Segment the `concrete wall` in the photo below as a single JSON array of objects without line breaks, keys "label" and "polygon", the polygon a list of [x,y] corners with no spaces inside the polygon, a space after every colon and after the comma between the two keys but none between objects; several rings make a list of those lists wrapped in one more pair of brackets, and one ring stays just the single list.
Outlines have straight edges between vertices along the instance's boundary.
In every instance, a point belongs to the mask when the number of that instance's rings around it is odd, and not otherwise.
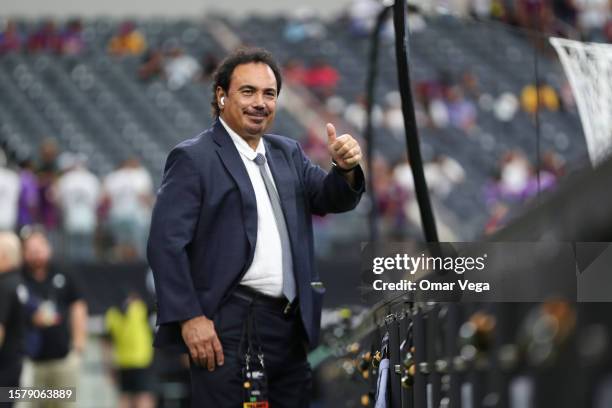
[{"label": "concrete wall", "polygon": [[351,0],[311,0],[305,1],[283,0],[259,0],[255,1],[243,0],[168,0],[164,1],[156,0],[12,0],[0,0],[0,16],[40,17],[47,16],[59,18],[71,16],[78,16],[91,17],[96,16],[135,17],[139,18],[164,16],[169,17],[182,17],[197,18],[211,12],[218,11],[237,17],[252,13],[264,14],[289,13],[306,5],[323,16],[337,13],[348,5]]}]

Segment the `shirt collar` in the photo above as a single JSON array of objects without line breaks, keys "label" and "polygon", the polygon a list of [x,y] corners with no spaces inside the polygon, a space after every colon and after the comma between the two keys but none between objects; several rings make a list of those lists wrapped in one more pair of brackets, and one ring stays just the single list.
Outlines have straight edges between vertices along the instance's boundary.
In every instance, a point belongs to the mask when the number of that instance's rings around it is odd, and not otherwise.
[{"label": "shirt collar", "polygon": [[255,151],[253,150],[245,140],[226,124],[226,123],[220,116],[219,118],[221,123],[231,138],[237,149],[240,153],[250,160],[254,160],[257,155],[261,154],[265,156],[266,152],[265,150],[265,146],[261,139],[260,140],[257,147]]}]

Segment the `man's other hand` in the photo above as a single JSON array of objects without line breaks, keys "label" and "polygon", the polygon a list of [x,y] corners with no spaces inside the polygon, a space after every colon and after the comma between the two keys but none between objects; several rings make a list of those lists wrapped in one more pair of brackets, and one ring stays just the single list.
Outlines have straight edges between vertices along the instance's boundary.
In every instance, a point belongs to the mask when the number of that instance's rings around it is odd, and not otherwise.
[{"label": "man's other hand", "polygon": [[349,134],[344,134],[340,136],[336,136],[336,130],[333,124],[329,123],[326,126],[328,141],[328,149],[332,158],[341,169],[350,170],[358,165],[362,157],[361,149],[357,141]]},{"label": "man's other hand", "polygon": [[198,316],[181,323],[181,331],[183,339],[189,350],[190,355],[194,362],[202,367],[207,367],[209,371],[213,371],[216,365],[220,366],[224,364],[224,359],[223,350],[212,321],[204,316]]}]

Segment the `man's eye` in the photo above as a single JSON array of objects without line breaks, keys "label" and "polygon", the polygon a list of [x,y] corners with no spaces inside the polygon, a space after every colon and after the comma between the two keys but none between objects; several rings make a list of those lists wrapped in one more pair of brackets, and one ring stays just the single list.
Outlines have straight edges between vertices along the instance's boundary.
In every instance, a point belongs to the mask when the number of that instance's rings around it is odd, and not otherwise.
[{"label": "man's eye", "polygon": [[251,90],[244,90],[243,93],[245,95],[252,95],[253,93],[253,91]]}]

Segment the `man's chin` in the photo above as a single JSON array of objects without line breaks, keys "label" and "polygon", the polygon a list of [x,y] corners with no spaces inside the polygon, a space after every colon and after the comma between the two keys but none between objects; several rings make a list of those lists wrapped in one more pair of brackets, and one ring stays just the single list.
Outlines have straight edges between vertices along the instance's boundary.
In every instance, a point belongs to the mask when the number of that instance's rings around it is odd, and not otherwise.
[{"label": "man's chin", "polygon": [[254,137],[260,137],[266,132],[267,128],[262,122],[262,124],[256,125],[251,125],[246,127],[245,129],[249,135],[253,136]]}]

